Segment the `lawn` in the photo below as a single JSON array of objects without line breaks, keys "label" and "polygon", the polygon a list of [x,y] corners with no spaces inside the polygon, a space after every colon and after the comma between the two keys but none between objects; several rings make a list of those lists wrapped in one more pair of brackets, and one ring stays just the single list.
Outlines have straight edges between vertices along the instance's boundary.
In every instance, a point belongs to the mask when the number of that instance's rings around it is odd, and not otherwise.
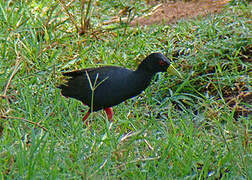
[{"label": "lawn", "polygon": [[[252,49],[251,30],[251,5],[244,2],[230,3],[220,13],[188,19],[181,19],[177,23],[143,26],[128,26],[134,16],[141,16],[149,10],[150,6],[141,1],[90,1],[83,6],[77,0],[65,5],[63,0],[37,1],[15,1],[8,0],[0,2],[0,166],[0,179],[7,179],[205,179],[252,179],[252,153],[251,138],[252,130],[251,53]],[[57,87],[62,80],[61,72],[103,65],[116,65],[135,69],[142,59],[152,52],[161,52],[167,56],[184,78],[179,78],[168,73],[160,73],[156,75],[151,84],[143,93],[114,107],[114,123],[109,123],[103,110],[90,115],[90,128],[86,127],[82,120],[83,116],[88,109],[79,101],[61,96],[60,91]],[[128,7],[132,7],[125,17],[126,21],[110,22],[111,18]]]}]

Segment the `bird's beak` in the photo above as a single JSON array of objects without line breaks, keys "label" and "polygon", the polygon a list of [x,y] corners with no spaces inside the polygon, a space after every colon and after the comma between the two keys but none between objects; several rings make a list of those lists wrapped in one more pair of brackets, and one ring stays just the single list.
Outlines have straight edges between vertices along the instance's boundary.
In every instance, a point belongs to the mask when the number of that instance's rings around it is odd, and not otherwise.
[{"label": "bird's beak", "polygon": [[182,78],[182,76],[179,71],[176,70],[172,64],[171,63],[167,70],[168,73],[171,74],[178,76],[181,78]]}]

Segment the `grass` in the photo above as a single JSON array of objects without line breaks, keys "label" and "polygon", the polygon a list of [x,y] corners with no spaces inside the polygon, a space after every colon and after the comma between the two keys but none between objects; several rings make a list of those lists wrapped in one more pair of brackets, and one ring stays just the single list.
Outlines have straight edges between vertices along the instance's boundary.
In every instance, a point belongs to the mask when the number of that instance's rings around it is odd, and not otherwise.
[{"label": "grass", "polygon": [[[0,100],[0,175],[1,179],[120,179],[251,179],[251,108],[251,6],[242,4],[227,7],[223,13],[189,20],[182,20],[175,24],[143,27],[129,27],[122,24],[114,24],[112,29],[104,31],[100,30],[99,19],[107,19],[127,5],[133,6],[131,1],[123,1],[119,4],[102,1],[94,12],[96,16],[92,17],[93,27],[89,34],[79,36],[67,15],[57,3],[53,1],[39,3],[18,1],[2,1],[0,5],[0,60],[0,86],[2,90]],[[60,80],[62,70],[71,70],[95,66],[99,64],[110,64],[124,66],[134,69],[145,56],[156,51],[166,54],[185,78],[179,79],[168,74],[157,74],[150,87],[139,96],[115,107],[114,123],[111,128],[104,112],[94,113],[90,131],[81,120],[87,109],[80,102],[62,97],[56,86]],[[70,13],[81,9],[77,2],[76,7],[68,9]],[[136,2],[134,9],[141,9],[142,5]],[[44,9],[55,6],[51,14]]]}]

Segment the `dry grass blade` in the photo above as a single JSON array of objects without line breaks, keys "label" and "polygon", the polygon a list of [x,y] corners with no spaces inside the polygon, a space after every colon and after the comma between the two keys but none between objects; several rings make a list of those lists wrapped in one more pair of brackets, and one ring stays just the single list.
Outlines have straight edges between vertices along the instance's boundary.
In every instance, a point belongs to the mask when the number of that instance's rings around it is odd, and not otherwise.
[{"label": "dry grass blade", "polygon": [[[68,10],[68,5],[67,7],[64,3],[64,1],[60,0],[58,0],[62,6],[64,10],[67,14],[69,17],[71,21],[75,27],[78,33],[79,31],[79,29],[76,22],[74,17],[73,16]],[[73,0],[69,3],[67,4],[71,4],[74,0]]]},{"label": "dry grass blade", "polygon": [[46,131],[49,131],[44,127],[42,126],[38,123],[33,122],[29,120],[23,118],[17,117],[8,116],[2,115],[1,118],[8,119],[15,119],[22,120],[29,123],[34,125]]},{"label": "dry grass blade", "polygon": [[108,161],[106,158],[105,160],[101,166],[92,174],[86,179],[89,179],[93,176],[100,170],[105,166]]},{"label": "dry grass blade", "polygon": [[21,60],[19,53],[20,52],[17,52],[17,56],[16,61],[14,68],[10,77],[6,83],[3,95],[0,95],[0,97],[5,98],[7,100],[7,104],[8,108],[6,109],[8,109],[5,113],[10,111],[10,104],[9,99],[7,95],[8,89],[10,85],[12,80],[16,74],[18,70]]},{"label": "dry grass blade", "polygon": [[157,157],[150,158],[138,159],[128,162],[122,164],[116,167],[117,169],[124,166],[128,164],[140,162],[151,161],[160,159],[161,156],[157,156]]},{"label": "dry grass blade", "polygon": [[[154,151],[154,149],[149,142],[145,139],[144,140],[144,141],[147,145],[150,150]],[[147,133],[145,133],[144,136],[145,138],[147,135]]]},{"label": "dry grass blade", "polygon": [[[125,135],[121,140],[119,144],[121,144],[126,140],[131,137],[137,135],[141,132],[143,131],[138,131],[134,133],[131,132]],[[150,150],[154,151],[154,149],[149,142],[145,139],[144,140],[144,141],[147,145]],[[146,133],[145,132],[144,136],[148,135]]]},{"label": "dry grass blade", "polygon": [[[111,20],[103,22],[102,25],[107,25],[115,23],[123,22],[130,23],[129,20],[130,13],[132,9],[129,9],[128,17],[123,17],[123,18],[119,16],[112,17]],[[150,16],[155,13],[156,13],[158,9],[163,5],[161,4],[159,4],[145,11],[150,11],[149,13],[145,14],[144,15],[137,18],[137,19],[146,17]],[[135,18],[131,19],[133,21],[134,19]],[[121,14],[120,12],[119,15]]]},{"label": "dry grass blade", "polygon": [[159,8],[164,4],[157,4],[157,5],[151,8],[149,13],[145,14],[142,16],[140,18],[149,16],[157,12],[158,8]]},{"label": "dry grass blade", "polygon": [[40,51],[38,57],[39,59],[41,57],[43,53],[52,48],[56,46],[57,44],[58,46],[58,42],[53,42],[53,43],[48,45],[44,48],[41,50]]},{"label": "dry grass blade", "polygon": [[[82,16],[81,19],[81,28],[79,32],[80,35],[84,34],[89,30],[90,26],[90,17],[92,16],[94,8],[92,8],[91,3],[92,5],[92,0],[89,0],[88,3],[86,10],[85,16]],[[82,0],[82,4],[81,9],[82,14],[84,14],[84,8],[85,0]],[[95,1],[94,2],[95,4]]]},{"label": "dry grass blade", "polygon": [[140,130],[138,131],[133,133],[131,132],[125,135],[121,140],[119,144],[120,144],[124,141],[133,136],[137,135],[142,131]]},{"label": "dry grass blade", "polygon": [[16,62],[14,68],[14,70],[13,70],[11,75],[6,84],[5,89],[3,95],[3,97],[6,97],[7,96],[7,92],[12,80],[14,77],[17,71],[21,61],[20,58],[19,54],[18,52]]}]

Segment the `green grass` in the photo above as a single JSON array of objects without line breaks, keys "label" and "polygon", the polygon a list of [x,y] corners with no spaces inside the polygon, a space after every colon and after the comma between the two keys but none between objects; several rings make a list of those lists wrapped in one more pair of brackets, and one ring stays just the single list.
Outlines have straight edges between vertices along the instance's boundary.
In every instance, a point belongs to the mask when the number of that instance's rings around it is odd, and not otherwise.
[{"label": "green grass", "polygon": [[[223,13],[189,20],[182,20],[175,24],[144,27],[129,27],[124,24],[113,24],[112,30],[94,32],[100,29],[98,21],[106,20],[127,5],[133,6],[131,1],[111,4],[102,1],[91,20],[93,27],[89,34],[79,36],[71,21],[63,19],[68,17],[59,5],[50,13],[43,11],[43,7],[51,7],[59,1],[46,3],[41,0],[41,4],[29,3],[21,1],[0,1],[0,86],[2,90],[0,100],[0,179],[120,179],[222,179],[252,179],[251,137],[251,68],[251,5],[230,6],[225,9]],[[63,98],[56,86],[60,82],[62,70],[72,70],[104,64],[119,65],[134,69],[147,54],[158,51],[165,54],[172,60],[174,65],[183,74],[184,80],[167,74],[158,74],[144,93],[115,107],[114,122],[110,130],[110,125],[102,111],[93,114],[90,130],[85,127],[82,118],[87,108],[76,100]],[[77,2],[69,12],[79,11],[80,6]],[[135,9],[147,8],[140,3],[135,3]],[[81,17],[76,15],[76,20]],[[58,17],[54,16],[58,11]]]}]

